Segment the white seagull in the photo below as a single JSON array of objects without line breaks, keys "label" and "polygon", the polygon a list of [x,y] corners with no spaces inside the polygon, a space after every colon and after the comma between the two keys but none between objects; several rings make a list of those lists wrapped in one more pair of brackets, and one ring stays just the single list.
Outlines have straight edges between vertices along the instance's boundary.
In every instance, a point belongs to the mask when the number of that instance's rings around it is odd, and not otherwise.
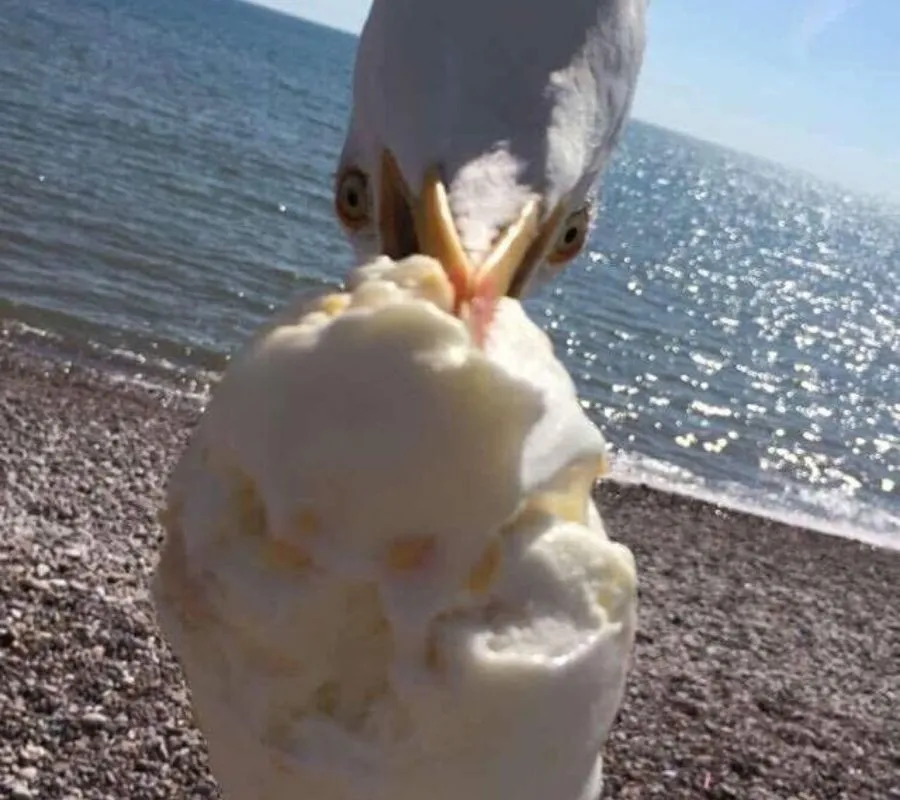
[{"label": "white seagull", "polygon": [[[627,548],[608,539],[589,492],[605,463],[606,444],[578,401],[575,386],[547,339],[514,299],[575,256],[587,236],[590,195],[627,119],[643,52],[645,0],[375,0],[360,43],[351,123],[337,178],[336,209],[365,265],[350,275],[346,291],[291,303],[233,359],[170,479],[163,524],[168,532],[152,587],[160,623],[185,671],[197,720],[209,744],[210,764],[227,800],[498,800],[592,800],[601,792],[604,744],[622,698],[635,631],[637,596],[635,562]],[[488,310],[493,324],[481,339],[459,322],[477,320]]]},{"label": "white seagull", "polygon": [[374,0],[361,36],[355,67],[352,114],[336,177],[335,204],[338,216],[361,260],[380,253],[398,259],[420,251],[441,261],[458,293],[458,304],[483,292],[521,297],[532,287],[552,277],[582,249],[590,226],[593,189],[619,140],[629,114],[644,53],[647,0]]}]

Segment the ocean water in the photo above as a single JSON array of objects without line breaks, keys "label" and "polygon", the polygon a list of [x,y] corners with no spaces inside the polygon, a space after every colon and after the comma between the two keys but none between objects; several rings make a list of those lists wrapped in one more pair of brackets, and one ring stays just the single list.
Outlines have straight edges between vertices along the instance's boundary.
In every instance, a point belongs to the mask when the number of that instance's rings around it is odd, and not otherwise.
[{"label": "ocean water", "polygon": [[[331,213],[332,174],[347,119],[354,38],[232,0],[0,0],[0,318],[66,358],[99,358],[137,381],[170,376],[186,391],[202,391],[248,334],[291,294],[340,283],[351,257]],[[900,545],[900,210],[735,153],[635,121],[604,183],[602,214],[584,257],[527,305],[551,336],[577,383],[587,411],[601,425],[614,450],[614,473],[624,480],[641,481],[842,534]]]}]

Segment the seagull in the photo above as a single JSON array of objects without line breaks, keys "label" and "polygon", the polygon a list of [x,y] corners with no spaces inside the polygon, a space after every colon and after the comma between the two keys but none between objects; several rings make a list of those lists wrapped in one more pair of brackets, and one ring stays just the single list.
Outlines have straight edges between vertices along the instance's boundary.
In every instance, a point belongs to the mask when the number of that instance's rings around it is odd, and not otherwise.
[{"label": "seagull", "polygon": [[620,139],[631,109],[645,48],[645,20],[649,0],[374,0],[360,37],[354,73],[352,111],[335,178],[335,210],[357,256],[361,261],[382,254],[397,260],[419,252],[440,260],[455,290],[458,307],[486,297],[521,297],[556,276],[583,248],[591,224],[597,183]]},{"label": "seagull", "polygon": [[[604,461],[603,437],[582,411],[574,386],[544,335],[514,301],[575,257],[587,238],[593,189],[619,139],[631,106],[643,52],[646,0],[374,0],[358,49],[351,119],[336,178],[335,209],[361,261],[372,262],[348,280],[348,291],[292,306],[232,361],[171,480],[163,521],[168,533],[152,589],[160,620],[183,666],[223,795],[231,799],[315,797],[321,800],[432,798],[587,800],[601,793],[603,745],[621,702],[636,623],[636,573],[631,552],[607,538],[589,490]],[[488,299],[496,312],[492,337],[477,347],[454,317]]]}]

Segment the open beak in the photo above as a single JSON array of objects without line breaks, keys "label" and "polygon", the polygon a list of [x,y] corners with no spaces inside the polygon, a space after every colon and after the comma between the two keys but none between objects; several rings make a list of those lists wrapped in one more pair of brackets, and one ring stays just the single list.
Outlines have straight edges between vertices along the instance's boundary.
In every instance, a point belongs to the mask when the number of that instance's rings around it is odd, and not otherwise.
[{"label": "open beak", "polygon": [[427,173],[420,191],[416,194],[410,191],[392,154],[386,149],[383,154],[378,208],[379,228],[385,254],[393,258],[400,258],[415,253],[431,256],[441,263],[455,290],[457,314],[484,304],[492,305],[496,299],[504,295],[520,297],[547,246],[549,237],[556,228],[558,214],[554,213],[542,227],[540,202],[531,201],[522,208],[520,214],[499,233],[490,252],[476,264],[463,247],[451,212],[447,191],[437,167],[432,167]]}]

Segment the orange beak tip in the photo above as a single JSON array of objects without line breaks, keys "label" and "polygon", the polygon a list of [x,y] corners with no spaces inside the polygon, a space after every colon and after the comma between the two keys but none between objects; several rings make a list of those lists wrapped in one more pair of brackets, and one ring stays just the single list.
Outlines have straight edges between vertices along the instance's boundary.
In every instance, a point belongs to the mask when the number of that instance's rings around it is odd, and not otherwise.
[{"label": "orange beak tip", "polygon": [[454,302],[454,309],[458,313],[465,303],[468,297],[470,289],[469,277],[464,269],[455,269],[445,266],[449,280],[453,288],[455,301]]},{"label": "orange beak tip", "polygon": [[479,348],[483,348],[487,340],[488,332],[496,314],[500,296],[492,281],[482,285],[469,302],[469,323],[474,342]]}]

